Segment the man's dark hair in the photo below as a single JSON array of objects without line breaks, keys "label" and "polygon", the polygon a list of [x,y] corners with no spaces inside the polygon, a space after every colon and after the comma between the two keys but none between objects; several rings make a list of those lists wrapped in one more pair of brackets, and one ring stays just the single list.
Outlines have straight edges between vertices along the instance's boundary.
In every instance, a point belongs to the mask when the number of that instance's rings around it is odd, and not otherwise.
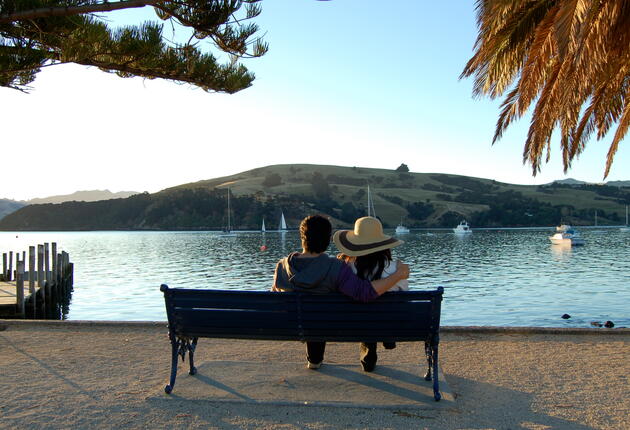
[{"label": "man's dark hair", "polygon": [[325,217],[321,215],[312,215],[303,219],[300,225],[300,235],[303,247],[305,252],[316,253],[321,253],[326,251],[330,243],[332,228],[330,221]]}]

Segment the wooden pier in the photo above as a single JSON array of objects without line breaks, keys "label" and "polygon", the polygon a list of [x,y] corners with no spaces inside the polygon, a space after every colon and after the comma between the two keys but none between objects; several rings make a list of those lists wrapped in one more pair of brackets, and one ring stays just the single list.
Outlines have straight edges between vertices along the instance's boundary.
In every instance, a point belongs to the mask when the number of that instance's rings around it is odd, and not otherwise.
[{"label": "wooden pier", "polygon": [[0,275],[0,317],[48,319],[61,319],[66,312],[73,283],[73,267],[68,253],[64,251],[57,253],[57,243],[45,243],[40,245],[29,247],[28,258],[25,251],[21,253],[8,252],[2,254],[2,271]]}]

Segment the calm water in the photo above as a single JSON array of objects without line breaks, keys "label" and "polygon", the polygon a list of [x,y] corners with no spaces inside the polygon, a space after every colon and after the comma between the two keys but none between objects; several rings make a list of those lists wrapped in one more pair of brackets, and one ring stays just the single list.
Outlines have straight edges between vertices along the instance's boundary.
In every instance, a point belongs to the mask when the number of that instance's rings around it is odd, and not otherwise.
[{"label": "calm water", "polygon": [[[459,237],[448,231],[413,231],[402,238],[407,242],[393,253],[411,266],[410,284],[412,289],[432,289],[438,286],[445,286],[442,325],[460,325],[578,327],[590,326],[590,322],[612,320],[618,326],[630,326],[630,234],[615,229],[581,230],[587,245],[577,248],[553,246],[547,241],[552,229],[526,230],[477,230],[469,237]],[[0,252],[28,250],[28,246],[46,242],[57,242],[59,249],[69,252],[75,268],[74,290],[67,320],[166,320],[159,284],[165,283],[172,287],[227,289],[266,290],[270,287],[276,260],[299,247],[298,233],[240,233],[235,237],[225,237],[213,232],[76,232],[18,233],[0,232]],[[568,321],[560,318],[564,312],[573,316]],[[259,250],[263,244],[269,248],[265,251]]]}]

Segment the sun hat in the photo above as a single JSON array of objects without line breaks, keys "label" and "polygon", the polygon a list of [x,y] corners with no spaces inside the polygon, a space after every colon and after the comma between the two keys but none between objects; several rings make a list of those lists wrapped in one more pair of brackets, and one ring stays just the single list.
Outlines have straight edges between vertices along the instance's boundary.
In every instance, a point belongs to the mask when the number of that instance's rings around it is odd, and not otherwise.
[{"label": "sun hat", "polygon": [[339,230],[334,233],[333,237],[333,241],[339,250],[346,255],[353,257],[357,257],[366,255],[375,252],[396,247],[405,242],[384,234],[382,224],[377,218],[371,217],[363,217],[355,220],[354,230]]}]

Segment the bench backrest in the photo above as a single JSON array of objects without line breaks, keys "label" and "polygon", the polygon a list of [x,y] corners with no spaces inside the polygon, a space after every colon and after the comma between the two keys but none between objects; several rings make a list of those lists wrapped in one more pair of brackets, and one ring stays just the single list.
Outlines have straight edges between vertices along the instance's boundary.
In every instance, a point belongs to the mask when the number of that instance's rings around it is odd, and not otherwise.
[{"label": "bench backrest", "polygon": [[441,303],[443,292],[441,287],[434,291],[412,291],[387,293],[370,303],[356,302],[341,294],[314,295],[299,293],[290,293],[169,288],[165,284],[161,288],[164,294],[170,332],[180,336],[282,340],[337,341],[360,341],[367,342],[427,340],[439,332]]}]

